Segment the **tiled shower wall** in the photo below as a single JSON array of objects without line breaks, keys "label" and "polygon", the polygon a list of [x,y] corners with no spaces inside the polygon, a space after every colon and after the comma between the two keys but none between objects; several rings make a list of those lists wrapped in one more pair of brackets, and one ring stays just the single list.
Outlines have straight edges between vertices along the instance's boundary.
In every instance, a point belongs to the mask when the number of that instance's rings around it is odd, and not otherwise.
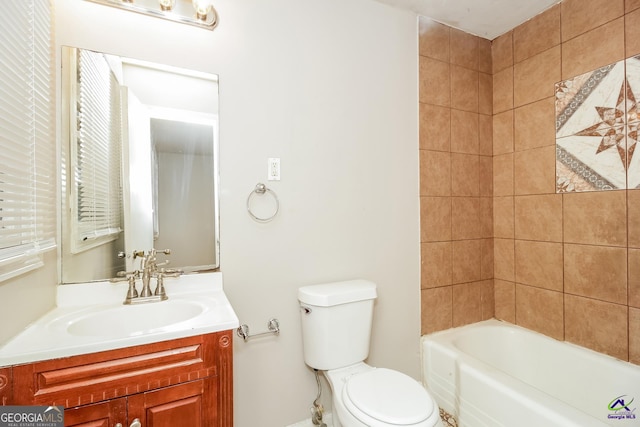
[{"label": "tiled shower wall", "polygon": [[[453,102],[459,81],[454,79],[454,69],[461,66],[453,53],[470,37],[424,19],[421,23],[421,142],[422,326],[423,334],[494,316],[640,365],[640,189],[556,194],[554,84],[640,53],[640,0],[567,0],[491,42],[491,60],[482,67],[487,41],[478,40],[478,194],[460,194],[462,182],[471,183],[474,166],[458,160],[461,141],[453,142],[454,135],[462,132],[470,121],[457,119],[471,110]],[[436,133],[448,109],[450,130],[448,140]],[[457,227],[468,228],[477,211],[480,231],[472,237]],[[480,280],[461,280],[462,271],[470,271],[479,264]],[[489,95],[483,94],[482,78],[490,73],[493,87]],[[442,56],[443,36],[448,34],[449,59]],[[449,68],[449,81],[439,80],[437,69]],[[483,97],[492,95],[491,109],[482,109]],[[488,266],[488,248],[492,246],[493,270]],[[475,99],[475,92],[467,87],[464,95]],[[436,159],[449,156],[448,168]],[[492,168],[492,182],[486,182],[485,173]],[[490,124],[482,124],[487,115],[493,116]],[[493,165],[483,165],[490,157]]]},{"label": "tiled shower wall", "polygon": [[421,181],[422,332],[427,333],[494,317],[492,197],[492,89],[491,42],[426,19],[420,19],[420,159]]}]

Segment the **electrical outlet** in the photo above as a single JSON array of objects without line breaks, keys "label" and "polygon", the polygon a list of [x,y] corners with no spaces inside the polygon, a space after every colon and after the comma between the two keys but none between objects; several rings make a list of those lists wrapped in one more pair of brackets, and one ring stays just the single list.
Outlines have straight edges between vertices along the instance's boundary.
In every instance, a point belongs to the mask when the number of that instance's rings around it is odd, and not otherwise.
[{"label": "electrical outlet", "polygon": [[268,180],[271,181],[279,181],[280,179],[280,158],[268,158]]}]

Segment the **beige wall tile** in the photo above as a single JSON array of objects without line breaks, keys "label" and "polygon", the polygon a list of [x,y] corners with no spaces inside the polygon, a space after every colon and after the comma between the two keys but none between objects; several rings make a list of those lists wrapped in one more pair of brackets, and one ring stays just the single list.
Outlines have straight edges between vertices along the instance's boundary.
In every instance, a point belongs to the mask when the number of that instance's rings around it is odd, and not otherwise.
[{"label": "beige wall tile", "polygon": [[508,110],[493,116],[493,154],[497,155],[514,152],[514,110]]},{"label": "beige wall tile", "polygon": [[505,238],[514,239],[514,198],[511,196],[505,196],[503,197],[494,197],[494,206],[493,210],[494,220],[494,237],[501,238]]},{"label": "beige wall tile", "polygon": [[514,67],[509,67],[493,74],[493,113],[496,114],[513,108],[514,104]]},{"label": "beige wall tile", "polygon": [[640,190],[629,190],[627,193],[628,215],[628,243],[629,247],[640,248],[640,215],[638,214],[640,211]]},{"label": "beige wall tile", "polygon": [[479,155],[467,154],[451,153],[451,196],[479,196],[479,182],[480,178]]},{"label": "beige wall tile", "polygon": [[560,44],[560,6],[557,5],[538,15],[532,19],[515,28],[513,32],[515,62],[520,62],[544,51],[556,45]]},{"label": "beige wall tile", "polygon": [[532,240],[558,242],[562,242],[562,196],[554,194],[553,195],[515,196],[515,238],[523,240]]},{"label": "beige wall tile", "polygon": [[614,247],[585,245],[564,244],[564,289],[566,293],[583,296],[620,304],[627,304],[627,249]]},{"label": "beige wall tile", "polygon": [[447,107],[451,107],[451,78],[450,65],[444,62],[421,56],[419,60],[419,64],[420,68],[419,73],[420,77],[419,94],[419,99],[421,103],[425,103]]},{"label": "beige wall tile", "polygon": [[478,154],[479,148],[479,117],[478,113],[452,109],[451,112],[451,151],[458,153]]},{"label": "beige wall tile", "polygon": [[446,241],[451,239],[451,197],[421,197],[420,202],[421,222],[420,220],[421,232],[421,242]]},{"label": "beige wall tile", "polygon": [[508,154],[496,155],[493,160],[493,170],[494,180],[493,184],[494,192],[494,196],[509,196],[514,194],[514,166],[513,153]]},{"label": "beige wall tile", "polygon": [[[634,10],[634,11],[625,15],[625,58],[627,58],[640,54],[640,10]],[[636,2],[640,5],[640,0]]]},{"label": "beige wall tile", "polygon": [[564,195],[563,210],[564,242],[600,245],[627,246],[627,231],[625,225],[627,221],[626,191],[601,191],[596,192],[568,193]]},{"label": "beige wall tile", "polygon": [[454,28],[451,28],[450,33],[451,40],[450,49],[450,63],[458,65],[473,70],[478,70],[479,58],[479,50],[478,37]]},{"label": "beige wall tile", "polygon": [[453,327],[455,327],[477,322],[482,320],[482,282],[474,282],[458,285],[454,285],[452,290],[453,304],[453,314],[452,312]]},{"label": "beige wall tile", "polygon": [[479,75],[478,71],[469,69],[455,65],[451,65],[451,106],[456,109],[478,113],[479,105]]},{"label": "beige wall tile", "polygon": [[516,324],[544,334],[559,340],[564,340],[564,322],[563,293],[517,284],[516,285]]},{"label": "beige wall tile", "polygon": [[640,308],[640,249],[628,248],[628,304],[633,307]]},{"label": "beige wall tile", "polygon": [[493,158],[490,156],[479,156],[479,195],[485,197],[489,197],[493,196]]},{"label": "beige wall tile", "polygon": [[452,240],[469,239],[477,239],[481,237],[480,228],[480,197],[452,197]]},{"label": "beige wall tile", "polygon": [[555,173],[556,151],[555,145],[516,152],[514,156],[514,190],[516,195],[543,194],[555,193],[555,184],[556,178]]},{"label": "beige wall tile", "polygon": [[479,73],[479,104],[478,111],[483,114],[492,114],[493,110],[493,75],[484,73]]},{"label": "beige wall tile", "polygon": [[493,239],[482,239],[481,244],[481,280],[492,279],[494,276],[494,246]]},{"label": "beige wall tile", "polygon": [[446,196],[451,195],[451,153],[428,150],[420,150],[420,193],[424,196]]},{"label": "beige wall tile", "polygon": [[481,288],[481,292],[482,320],[486,320],[494,318],[495,314],[495,300],[493,280],[483,280],[480,284]]},{"label": "beige wall tile", "polygon": [[513,50],[513,32],[511,31],[498,37],[492,41],[492,57],[493,75],[507,68],[512,67],[514,63]]},{"label": "beige wall tile", "polygon": [[555,146],[556,142],[555,125],[555,97],[550,97],[521,107],[514,110],[514,145],[515,151],[519,151],[548,146]]},{"label": "beige wall tile", "polygon": [[514,106],[517,107],[543,99],[554,96],[554,87],[555,83],[561,80],[561,50],[560,46],[556,46],[521,62],[515,64],[514,69]]},{"label": "beige wall tile", "polygon": [[493,155],[493,117],[490,115],[479,114],[479,154],[489,156]]},{"label": "beige wall tile", "polygon": [[420,103],[420,149],[427,150],[446,151],[450,151],[451,147],[451,109],[439,106]]},{"label": "beige wall tile", "polygon": [[621,18],[594,29],[575,38],[564,43],[562,47],[562,80],[567,79],[624,59],[625,44],[624,33],[624,20],[621,16]]},{"label": "beige wall tile", "polygon": [[629,361],[635,364],[640,365],[640,309],[634,308],[629,308]]},{"label": "beige wall tile", "polygon": [[598,191],[596,192],[574,193],[568,193],[564,195],[563,213],[564,233],[565,242],[590,244],[597,245],[627,246],[627,231],[625,225],[627,221],[626,191]]},{"label": "beige wall tile", "polygon": [[480,213],[480,238],[487,239],[493,238],[493,197],[479,197]]},{"label": "beige wall tile", "polygon": [[564,0],[561,4],[561,24],[562,38],[563,42],[571,39],[617,18],[623,15],[624,11],[624,0]]},{"label": "beige wall tile", "polygon": [[528,285],[561,292],[563,291],[563,243],[515,240],[515,266],[516,282]]},{"label": "beige wall tile", "polygon": [[483,38],[478,38],[479,59],[479,63],[478,70],[483,73],[491,74],[493,73],[492,64],[491,41]]},{"label": "beige wall tile", "polygon": [[494,278],[512,282],[515,280],[514,265],[514,239],[506,239],[496,238],[494,241]]},{"label": "beige wall tile", "polygon": [[450,55],[449,51],[450,47],[450,27],[421,16],[419,19],[419,49],[420,55],[426,56],[440,61],[449,62]]},{"label": "beige wall tile", "polygon": [[427,289],[421,291],[421,304],[422,334],[426,334],[442,330],[448,329],[452,327],[452,286]]},{"label": "beige wall tile", "polygon": [[623,360],[628,360],[628,322],[627,307],[582,297],[565,294],[565,339],[576,344],[604,353]]},{"label": "beige wall tile", "polygon": [[431,242],[431,243],[421,243],[421,288],[423,289],[444,286],[452,284],[452,246],[451,242]]},{"label": "beige wall tile", "polygon": [[477,239],[475,240],[465,240],[453,241],[453,283],[455,284],[472,282],[480,280],[481,258],[481,240]]},{"label": "beige wall tile", "polygon": [[495,317],[498,319],[510,322],[515,324],[516,320],[515,311],[515,283],[501,280],[494,280],[495,313]]}]

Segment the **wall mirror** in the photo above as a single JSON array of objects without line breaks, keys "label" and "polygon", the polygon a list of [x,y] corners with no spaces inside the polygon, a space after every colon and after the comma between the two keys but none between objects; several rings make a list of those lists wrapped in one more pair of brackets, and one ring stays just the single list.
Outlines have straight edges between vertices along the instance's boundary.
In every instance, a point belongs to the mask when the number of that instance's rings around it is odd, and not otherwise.
[{"label": "wall mirror", "polygon": [[216,75],[161,65],[78,48],[62,47],[62,148],[61,283],[78,283],[110,279],[122,271],[136,270],[139,260],[132,256],[135,251],[171,249],[171,255],[159,255],[159,261],[169,260],[168,268],[182,269],[186,273],[219,269],[218,182],[218,79]]}]

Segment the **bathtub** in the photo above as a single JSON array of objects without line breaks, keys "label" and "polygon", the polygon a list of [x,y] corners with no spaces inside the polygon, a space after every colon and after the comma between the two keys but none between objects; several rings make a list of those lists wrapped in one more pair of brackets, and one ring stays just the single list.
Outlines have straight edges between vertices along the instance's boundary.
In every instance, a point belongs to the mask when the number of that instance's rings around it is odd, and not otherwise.
[{"label": "bathtub", "polygon": [[482,322],[424,336],[421,345],[423,372],[425,384],[441,408],[458,418],[459,427],[543,427],[640,426],[640,367],[569,343],[558,341],[535,332],[499,320],[488,320]]}]

